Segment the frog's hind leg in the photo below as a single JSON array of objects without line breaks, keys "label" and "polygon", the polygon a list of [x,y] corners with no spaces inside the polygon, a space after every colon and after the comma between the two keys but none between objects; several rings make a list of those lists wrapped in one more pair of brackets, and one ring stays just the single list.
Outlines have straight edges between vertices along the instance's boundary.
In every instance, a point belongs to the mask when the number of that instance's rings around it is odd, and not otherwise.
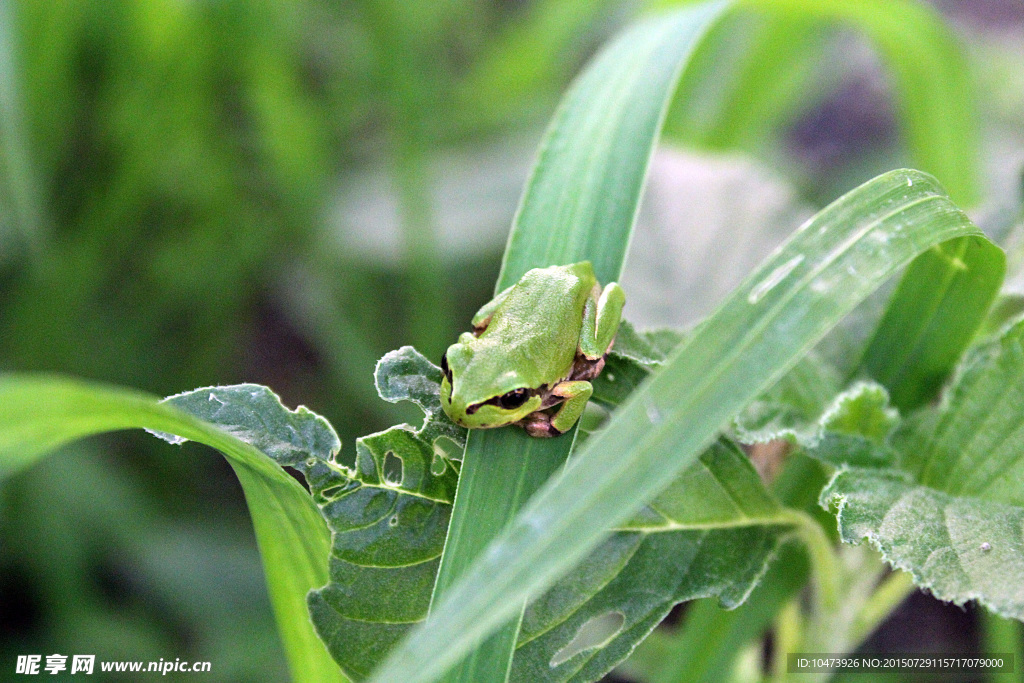
[{"label": "frog's hind leg", "polygon": [[566,381],[556,384],[549,395],[564,400],[554,414],[538,411],[531,414],[522,419],[519,424],[532,436],[539,437],[553,437],[565,433],[576,423],[582,414],[589,399],[593,392],[593,388],[589,381]]},{"label": "frog's hind leg", "polygon": [[613,341],[621,319],[622,310],[625,303],[625,296],[621,287],[613,282],[605,286],[599,297],[593,294],[588,299],[584,307],[582,326],[579,345],[583,355],[592,360],[600,358],[608,351]]},{"label": "frog's hind leg", "polygon": [[477,337],[486,329],[496,309],[507,297],[515,285],[514,285],[498,293],[492,300],[487,303],[476,313],[472,319],[472,324],[474,333]]}]

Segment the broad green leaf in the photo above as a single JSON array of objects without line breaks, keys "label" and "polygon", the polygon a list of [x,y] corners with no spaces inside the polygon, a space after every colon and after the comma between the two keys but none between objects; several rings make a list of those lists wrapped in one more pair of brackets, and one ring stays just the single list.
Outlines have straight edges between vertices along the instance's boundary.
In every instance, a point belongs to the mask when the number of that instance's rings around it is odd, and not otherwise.
[{"label": "broad green leaf", "polygon": [[[565,95],[546,133],[515,218],[495,292],[511,286],[532,268],[590,260],[602,285],[619,279],[651,156],[675,85],[698,40],[724,9],[725,1],[710,2],[638,23],[601,51]],[[541,485],[562,467],[573,445],[579,424],[570,435],[540,443],[516,428],[481,431],[469,437],[448,540],[445,548],[432,605],[440,598]],[[521,599],[504,627],[465,661],[454,668],[447,681],[504,681],[516,637],[518,613],[526,599]]]},{"label": "broad green leaf", "polygon": [[888,394],[882,386],[873,383],[859,382],[835,398],[834,402],[818,421],[816,437],[803,443],[808,447],[808,454],[820,461],[836,467],[852,466],[857,467],[878,467],[891,466],[897,459],[895,452],[887,445],[887,440],[900,421],[898,412],[890,406]]},{"label": "broad green leaf", "polygon": [[665,366],[616,410],[607,427],[587,440],[565,476],[548,482],[450,590],[433,606],[430,621],[418,628],[375,674],[374,680],[431,681],[456,661],[477,641],[516,613],[522,601],[545,590],[593,550],[613,527],[624,522],[676,478],[714,438],[723,425],[788,370],[847,313],[890,276],[928,248],[953,239],[985,240],[929,176],[913,171],[895,171],[879,177],[844,196],[811,219],[673,352]]},{"label": "broad green leaf", "polygon": [[442,410],[439,393],[440,369],[411,347],[407,346],[387,354],[378,361],[374,375],[375,385],[379,396],[390,403],[410,401],[425,413],[424,422],[417,435],[435,449],[440,448],[439,440],[443,438],[459,446],[464,445],[467,430],[453,423]]},{"label": "broad green leaf", "polygon": [[1015,505],[1024,505],[1024,460],[1020,456],[1024,446],[1024,411],[1020,410],[1024,402],[1024,322],[1018,321],[998,337],[970,350],[960,367],[954,384],[945,397],[938,412],[922,420],[914,434],[905,440],[902,468],[913,474],[919,482],[955,495],[974,496]]},{"label": "broad green leaf", "polygon": [[[573,573],[562,579],[526,609],[511,672],[511,681],[594,681],[624,659],[679,601],[715,595],[726,608],[741,604],[762,576],[781,539],[791,531],[791,521],[765,490],[746,456],[733,445],[723,441],[702,454],[699,460],[660,496],[604,542]],[[610,619],[617,628],[588,639],[588,626]]]},{"label": "broad green leaf", "polygon": [[895,427],[899,418],[898,412],[890,406],[889,395],[884,388],[876,384],[862,382],[855,385],[837,397],[831,408],[827,410],[820,420],[821,430],[847,436],[858,436],[875,443],[883,443]]},{"label": "broad green leaf", "polygon": [[1024,526],[1024,508],[972,497],[956,496],[915,483],[912,477],[896,470],[872,470],[853,469],[840,472],[823,492],[822,502],[837,510],[841,538],[852,544],[867,539],[893,567],[910,572],[916,584],[940,599],[962,604],[974,599],[1002,616],[1024,620],[1024,565],[1021,561],[1024,546],[1021,531]]},{"label": "broad green leaf", "polygon": [[676,632],[667,634],[658,629],[641,644],[622,668],[630,678],[659,683],[677,683],[684,681],[699,683],[715,683],[727,678],[726,672],[731,671],[737,659],[749,643],[762,636],[784,604],[805,585],[808,574],[807,556],[797,543],[786,543],[780,548],[778,559],[773,562],[747,601],[734,610],[723,610],[715,600],[702,600],[688,606],[683,622]]},{"label": "broad green leaf", "polygon": [[[0,475],[30,464],[34,460],[65,443],[102,432],[132,428],[146,428],[178,443],[188,439],[216,448],[225,455],[243,486],[264,564],[268,588],[293,677],[303,681],[345,681],[311,627],[306,610],[306,593],[327,581],[326,555],[329,548],[327,529],[306,491],[272,459],[288,461],[313,455],[308,449],[319,449],[332,454],[340,447],[331,427],[321,418],[303,408],[289,412],[268,389],[254,385],[207,388],[172,398],[168,404],[138,392],[51,376],[12,376],[0,378]],[[203,419],[188,413],[194,409]]]},{"label": "broad green leaf", "polygon": [[1001,615],[1024,620],[1024,461],[1020,457],[1024,442],[1024,324],[1019,322],[998,338],[972,349],[962,363],[956,380],[940,407],[929,409],[909,420],[890,441],[900,458],[895,467],[883,469],[852,469],[839,472],[822,494],[821,502],[836,511],[843,541],[869,540],[893,566],[910,571],[916,583],[942,599],[961,604],[974,599]]}]

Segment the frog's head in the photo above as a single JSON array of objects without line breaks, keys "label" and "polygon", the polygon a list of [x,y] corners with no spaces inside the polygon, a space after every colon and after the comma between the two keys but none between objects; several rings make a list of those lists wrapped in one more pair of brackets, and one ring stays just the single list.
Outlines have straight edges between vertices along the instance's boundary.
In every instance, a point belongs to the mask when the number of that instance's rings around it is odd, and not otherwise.
[{"label": "frog's head", "polygon": [[442,377],[440,396],[442,408],[455,423],[468,428],[494,428],[514,423],[540,408],[542,400],[516,371],[510,368],[509,357],[501,351],[467,333],[460,337],[460,341],[450,346],[441,361]]}]

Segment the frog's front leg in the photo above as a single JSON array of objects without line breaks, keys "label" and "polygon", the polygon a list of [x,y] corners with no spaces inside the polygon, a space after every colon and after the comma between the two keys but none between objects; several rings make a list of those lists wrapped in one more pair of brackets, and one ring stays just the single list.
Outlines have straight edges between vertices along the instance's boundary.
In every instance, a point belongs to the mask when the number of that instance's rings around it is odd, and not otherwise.
[{"label": "frog's front leg", "polygon": [[531,436],[550,437],[557,436],[569,430],[580,418],[593,391],[591,383],[587,381],[566,381],[556,384],[551,391],[551,394],[565,400],[553,415],[538,411],[521,420],[522,425]]},{"label": "frog's front leg", "polygon": [[500,292],[490,301],[483,306],[474,316],[471,321],[474,329],[474,333],[477,337],[486,329],[495,311],[498,307],[507,297],[515,285],[513,285]]},{"label": "frog's front leg", "polygon": [[621,319],[621,315],[625,302],[625,296],[621,287],[615,282],[606,285],[598,297],[594,295],[589,297],[584,307],[582,326],[579,346],[584,355],[591,360],[599,359],[606,354],[613,341]]}]

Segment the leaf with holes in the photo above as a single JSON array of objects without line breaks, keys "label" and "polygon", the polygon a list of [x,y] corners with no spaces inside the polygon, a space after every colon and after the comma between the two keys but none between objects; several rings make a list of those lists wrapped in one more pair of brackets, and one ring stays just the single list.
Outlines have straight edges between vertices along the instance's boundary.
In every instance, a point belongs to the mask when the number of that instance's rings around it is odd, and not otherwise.
[{"label": "leaf with holes", "polygon": [[412,400],[427,415],[419,430],[404,424],[358,439],[355,466],[350,469],[329,461],[293,463],[309,477],[310,487],[331,530],[330,583],[309,595],[309,607],[315,628],[347,675],[357,679],[364,678],[411,625],[425,618],[447,530],[458,476],[456,465],[435,442],[443,437],[463,447],[465,431],[450,422],[439,406],[440,370],[409,346],[387,354],[378,364],[375,379],[381,397],[389,401]]},{"label": "leaf with holes", "polygon": [[951,203],[933,179],[918,172],[904,170],[887,173],[845,195],[808,221],[672,352],[664,365],[623,402],[605,427],[588,438],[573,461],[572,476],[555,477],[543,486],[432,608],[429,624],[415,630],[374,674],[374,680],[431,681],[467,654],[475,644],[516,614],[524,599],[543,593],[598,547],[611,529],[633,516],[692,464],[737,413],[776,382],[844,317],[890,276],[933,245],[963,239],[986,243],[982,234]]},{"label": "leaf with holes", "polygon": [[1024,322],[1018,322],[997,338],[970,349],[941,405],[913,415],[889,440],[897,458],[895,468],[853,468],[840,471],[822,493],[821,504],[835,510],[843,540],[854,544],[866,539],[893,565],[910,572],[916,583],[942,599],[961,604],[974,599],[1003,616],[1024,620],[1024,457]]}]

